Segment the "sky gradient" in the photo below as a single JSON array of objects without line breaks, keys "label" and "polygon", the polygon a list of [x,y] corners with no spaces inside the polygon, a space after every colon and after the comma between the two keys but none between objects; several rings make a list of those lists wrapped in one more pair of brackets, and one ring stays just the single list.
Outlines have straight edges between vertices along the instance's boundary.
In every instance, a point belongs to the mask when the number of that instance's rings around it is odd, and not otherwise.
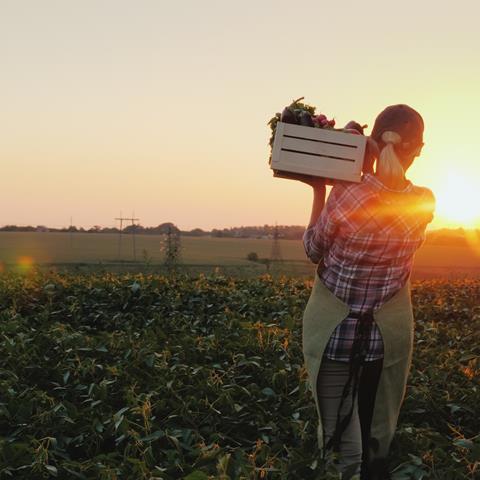
[{"label": "sky gradient", "polygon": [[287,1],[195,1],[171,2],[160,0],[0,0],[0,45],[2,102],[0,156],[4,167],[0,200],[4,207],[0,225],[17,224],[68,226],[72,216],[75,226],[113,226],[120,211],[129,217],[134,211],[143,226],[153,226],[170,220],[182,229],[272,224],[307,225],[313,196],[309,185],[273,177],[268,165],[269,118],[300,95],[341,126],[353,119],[372,127],[376,115],[387,105],[406,102],[421,113],[426,124],[423,155],[414,162],[407,175],[414,183],[430,187],[437,197],[437,214],[431,227],[460,226],[480,228],[480,176],[478,118],[480,107],[480,36],[477,21],[480,14],[479,2],[403,1],[396,10],[380,1],[351,2]]}]

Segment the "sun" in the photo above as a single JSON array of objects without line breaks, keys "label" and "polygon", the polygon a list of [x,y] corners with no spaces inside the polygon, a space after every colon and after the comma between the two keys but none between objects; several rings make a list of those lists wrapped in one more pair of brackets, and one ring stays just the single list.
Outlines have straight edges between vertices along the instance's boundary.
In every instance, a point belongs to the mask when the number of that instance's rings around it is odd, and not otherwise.
[{"label": "sun", "polygon": [[480,226],[480,189],[474,184],[474,180],[466,176],[455,172],[448,175],[441,187],[435,190],[436,202],[436,216],[441,217],[449,223],[456,224],[465,228],[475,228]]}]

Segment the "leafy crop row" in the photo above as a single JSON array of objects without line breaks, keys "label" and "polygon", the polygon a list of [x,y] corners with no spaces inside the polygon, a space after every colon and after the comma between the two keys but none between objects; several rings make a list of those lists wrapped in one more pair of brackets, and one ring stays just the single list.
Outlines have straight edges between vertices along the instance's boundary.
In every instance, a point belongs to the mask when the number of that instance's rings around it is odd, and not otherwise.
[{"label": "leafy crop row", "polygon": [[[338,478],[329,458],[326,465],[320,460],[316,446],[316,417],[301,354],[301,318],[313,284],[293,278],[272,279],[269,275],[247,280],[216,275],[199,277],[142,275],[61,275],[36,273],[29,275],[4,274],[0,278],[0,478],[123,479],[291,479]],[[408,390],[391,453],[391,468],[395,479],[480,479],[480,379],[480,280],[450,282],[434,281],[413,284],[416,323],[415,352]]]}]

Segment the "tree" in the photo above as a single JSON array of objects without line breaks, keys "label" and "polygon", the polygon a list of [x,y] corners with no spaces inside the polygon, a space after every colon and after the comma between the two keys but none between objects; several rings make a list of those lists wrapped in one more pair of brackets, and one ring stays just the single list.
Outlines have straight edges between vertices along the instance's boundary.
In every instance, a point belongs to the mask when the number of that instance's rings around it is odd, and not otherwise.
[{"label": "tree", "polygon": [[145,230],[144,227],[138,224],[132,224],[134,225],[129,225],[124,228],[123,229],[123,233],[138,234],[143,234]]},{"label": "tree", "polygon": [[193,229],[188,232],[185,232],[183,233],[191,236],[203,236],[207,235],[207,232],[206,232],[200,228],[197,228]]},{"label": "tree", "polygon": [[181,246],[179,229],[173,229],[170,225],[165,235],[162,245],[161,250],[165,252],[164,261],[164,265],[166,266],[169,273],[176,271],[180,262]]},{"label": "tree", "polygon": [[179,228],[174,224],[171,222],[165,222],[155,227],[156,232],[161,234],[163,233],[168,235],[169,232],[175,232],[179,234],[180,232]]},{"label": "tree", "polygon": [[142,249],[142,257],[144,262],[146,266],[149,266],[152,262],[153,258],[149,255],[148,250],[144,249]]},{"label": "tree", "polygon": [[257,253],[255,252],[251,252],[246,255],[247,260],[265,265],[266,269],[267,274],[268,273],[270,269],[271,261],[269,258],[259,258]]}]

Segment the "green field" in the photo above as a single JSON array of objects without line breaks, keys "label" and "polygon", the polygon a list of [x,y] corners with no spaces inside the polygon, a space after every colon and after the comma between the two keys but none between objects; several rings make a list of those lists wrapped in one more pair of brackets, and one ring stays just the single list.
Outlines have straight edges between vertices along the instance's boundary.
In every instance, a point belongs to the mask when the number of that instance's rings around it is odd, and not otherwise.
[{"label": "green field", "polygon": [[[253,279],[241,279],[219,275],[194,277],[146,275],[62,275],[30,272],[26,275],[0,273],[0,479],[161,480],[337,480],[331,457],[322,462],[316,444],[316,414],[305,371],[301,346],[303,313],[313,282],[289,278],[274,280],[269,274]],[[392,480],[473,480],[480,477],[480,420],[477,412],[480,399],[480,280],[413,282],[412,295],[415,318],[414,354],[408,385],[389,459]]]},{"label": "green field", "polygon": [[[118,234],[14,232],[0,232],[0,260],[6,268],[29,262],[40,265],[59,265],[85,264],[95,268],[100,264],[111,269],[120,268],[135,268],[139,271],[144,270],[147,263],[152,267],[162,265],[164,255],[161,250],[162,236],[139,235],[135,236],[136,262],[133,253],[133,236],[123,234],[120,255]],[[250,252],[256,252],[261,259],[270,257],[272,249],[272,239],[246,239],[181,236],[182,251],[181,260],[186,270],[196,273],[200,271],[211,271],[216,265],[227,273],[243,273],[256,274],[265,272],[265,266],[247,261],[245,256]],[[426,245],[417,252],[414,273],[415,278],[478,276],[480,272],[480,250],[459,246]],[[306,257],[301,240],[279,240],[284,263],[271,266],[271,272],[307,276],[312,276],[315,267]]]}]

